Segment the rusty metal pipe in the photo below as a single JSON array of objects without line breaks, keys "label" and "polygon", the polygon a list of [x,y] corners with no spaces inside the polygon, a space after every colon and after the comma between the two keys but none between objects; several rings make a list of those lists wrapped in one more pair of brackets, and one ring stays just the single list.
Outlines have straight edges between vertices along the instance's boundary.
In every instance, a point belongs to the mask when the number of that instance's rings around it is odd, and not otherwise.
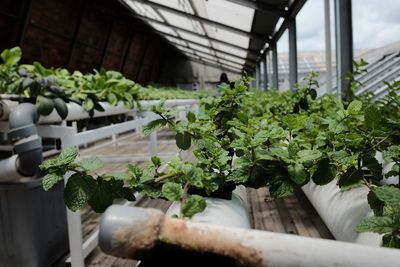
[{"label": "rusty metal pipe", "polygon": [[292,266],[303,267],[339,266],[354,267],[373,267],[378,266],[397,267],[400,261],[400,251],[395,249],[381,248],[375,248],[337,241],[318,239],[286,234],[211,225],[170,218],[166,218],[162,212],[157,210],[113,205],[105,212],[102,218],[99,237],[99,245],[104,252],[119,257],[130,258],[139,260],[157,244],[171,244],[190,251],[209,252],[233,258],[245,266],[252,266],[257,267],[264,266],[273,267],[283,266],[288,267]]}]

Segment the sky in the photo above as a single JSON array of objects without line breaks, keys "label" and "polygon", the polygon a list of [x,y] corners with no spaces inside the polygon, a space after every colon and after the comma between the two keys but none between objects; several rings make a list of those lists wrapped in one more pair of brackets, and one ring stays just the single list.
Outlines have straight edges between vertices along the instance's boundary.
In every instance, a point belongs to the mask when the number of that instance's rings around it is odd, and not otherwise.
[{"label": "sky", "polygon": [[[353,39],[354,49],[376,48],[396,41],[400,41],[400,0],[352,0],[353,32]],[[297,16],[297,25],[298,51],[313,51],[324,50],[325,45],[324,34],[324,0],[308,0],[303,8]],[[278,52],[288,52],[287,37],[286,32],[278,43]],[[331,31],[334,35],[333,10],[333,1],[331,0]],[[334,40],[332,35],[332,42]]]}]

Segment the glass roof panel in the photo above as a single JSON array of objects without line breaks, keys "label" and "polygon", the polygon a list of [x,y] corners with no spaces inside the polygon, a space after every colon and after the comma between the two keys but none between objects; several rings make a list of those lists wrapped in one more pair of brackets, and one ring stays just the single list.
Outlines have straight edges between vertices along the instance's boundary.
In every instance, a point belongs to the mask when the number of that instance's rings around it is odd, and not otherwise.
[{"label": "glass roof panel", "polygon": [[189,33],[184,32],[177,30],[179,31],[177,31],[180,36],[185,39],[191,41],[198,43],[204,44],[205,45],[209,45],[209,41],[206,38],[206,36],[202,37],[197,36]]},{"label": "glass roof panel", "polygon": [[190,47],[196,50],[197,50],[209,53],[214,53],[208,48],[207,48],[194,44],[189,44]]},{"label": "glass roof panel", "polygon": [[247,53],[246,52],[236,48],[234,48],[230,46],[218,43],[219,42],[212,42],[214,47],[227,52],[233,54],[243,57],[246,57],[247,55]]},{"label": "glass roof panel", "polygon": [[209,19],[246,31],[250,32],[252,24],[254,14],[254,10],[228,1],[222,0],[212,0],[208,1],[205,1],[205,4],[208,16]]},{"label": "glass roof panel", "polygon": [[149,22],[156,30],[161,32],[170,34],[175,36],[177,35],[175,31],[170,27],[166,26],[162,24],[151,22]]},{"label": "glass roof panel", "polygon": [[173,8],[178,10],[183,11],[187,13],[194,14],[194,12],[190,4],[187,0],[149,0],[152,2],[156,3]]},{"label": "glass roof panel", "polygon": [[195,21],[192,20],[182,16],[177,15],[167,11],[161,10],[158,11],[162,14],[169,24],[183,28],[192,31],[202,34],[204,34],[204,32],[199,22]]},{"label": "glass roof panel", "polygon": [[245,60],[241,59],[231,56],[218,52],[215,53],[221,58],[224,58],[238,63],[239,64],[243,65],[245,62]]},{"label": "glass roof panel", "polygon": [[163,20],[156,12],[153,8],[147,5],[137,2],[133,0],[124,0],[125,3],[134,10],[137,14],[153,19],[160,21],[164,21]]},{"label": "glass roof panel", "polygon": [[166,38],[171,42],[176,44],[180,44],[181,45],[186,46],[186,42],[182,41],[183,40],[179,40],[175,38],[167,36]]},{"label": "glass roof panel", "polygon": [[243,36],[229,31],[218,28],[214,28],[214,35],[216,39],[224,41],[228,41],[227,40],[231,43],[239,46],[244,48],[248,48],[249,46],[249,38]]}]

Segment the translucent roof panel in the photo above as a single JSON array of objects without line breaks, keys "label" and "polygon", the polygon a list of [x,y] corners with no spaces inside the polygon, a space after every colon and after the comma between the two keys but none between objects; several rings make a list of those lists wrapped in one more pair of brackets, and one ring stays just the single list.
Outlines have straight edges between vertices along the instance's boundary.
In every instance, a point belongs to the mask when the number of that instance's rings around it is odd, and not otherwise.
[{"label": "translucent roof panel", "polygon": [[215,53],[221,58],[224,58],[229,60],[232,61],[237,62],[239,64],[243,65],[245,62],[245,60],[231,56],[218,52]]},{"label": "translucent roof panel", "polygon": [[138,14],[143,16],[146,17],[160,21],[164,21],[163,20],[157,13],[153,8],[147,5],[137,2],[133,0],[124,0],[125,3],[130,7]]},{"label": "translucent roof panel", "polygon": [[175,36],[177,35],[175,31],[170,27],[166,26],[163,24],[156,23],[152,22],[149,23],[157,30],[164,33],[170,34]]},{"label": "translucent roof panel", "polygon": [[197,44],[191,44],[190,42],[189,46],[194,49],[200,51],[202,51],[208,53],[212,53],[211,49],[203,47],[204,46],[195,45]]},{"label": "translucent roof panel", "polygon": [[177,31],[180,36],[185,39],[191,41],[198,43],[204,44],[205,45],[209,45],[209,41],[204,37],[200,37],[193,34],[187,33],[188,32],[184,32],[177,30],[179,31]]},{"label": "translucent roof panel", "polygon": [[175,38],[167,36],[166,38],[171,42],[175,44],[179,44],[185,46],[186,46],[186,42],[185,42],[181,40],[179,40]]},{"label": "translucent roof panel", "polygon": [[248,48],[249,46],[249,38],[243,36],[226,30],[218,28],[214,28],[214,34],[215,38],[219,40],[226,41],[244,48]]},{"label": "translucent roof panel", "polygon": [[249,32],[251,31],[252,22],[254,14],[254,10],[225,0],[212,0],[208,1],[205,1],[205,4],[209,19]]},{"label": "translucent roof panel", "polygon": [[158,11],[162,14],[169,24],[183,28],[192,31],[202,34],[204,34],[204,32],[202,28],[200,23],[179,15],[166,11],[162,10]]},{"label": "translucent roof panel", "polygon": [[212,42],[213,46],[214,47],[227,52],[233,54],[243,57],[246,57],[247,53],[244,51],[227,45],[221,44],[217,42]]},{"label": "translucent roof panel", "polygon": [[184,0],[149,0],[152,2],[167,6],[178,10],[183,11],[187,13],[194,14],[194,12],[189,2],[190,1]]}]

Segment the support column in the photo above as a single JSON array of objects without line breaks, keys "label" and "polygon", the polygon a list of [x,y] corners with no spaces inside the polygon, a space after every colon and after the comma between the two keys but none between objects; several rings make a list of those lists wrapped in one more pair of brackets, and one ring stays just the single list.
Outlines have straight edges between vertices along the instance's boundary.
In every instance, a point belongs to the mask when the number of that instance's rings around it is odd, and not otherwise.
[{"label": "support column", "polygon": [[297,70],[298,72],[297,55],[297,45],[296,26],[296,22],[295,18],[291,18],[289,22],[288,30],[289,50],[289,79],[290,89],[293,90],[295,85],[298,81],[298,77]]},{"label": "support column", "polygon": [[268,89],[268,70],[267,66],[268,54],[267,51],[264,56],[263,64],[264,68],[264,78],[263,76],[264,84],[264,91],[267,91]]},{"label": "support column", "polygon": [[353,51],[352,28],[352,15],[351,0],[335,0],[335,12],[336,32],[337,52],[336,50],[338,77],[338,95],[342,97],[342,98],[346,96],[346,91],[348,88],[348,82],[346,78],[349,73],[353,70]]},{"label": "support column", "polygon": [[276,43],[270,45],[272,53],[272,66],[273,70],[272,81],[272,88],[276,89],[277,90],[279,89],[279,85],[278,80],[279,82],[278,73],[278,59],[277,48]]},{"label": "support column", "polygon": [[325,56],[326,78],[326,92],[328,93],[332,92],[332,68],[331,41],[331,37],[330,16],[330,5],[329,0],[324,0],[324,13],[325,23],[324,21],[325,27]]},{"label": "support column", "polygon": [[260,62],[256,62],[256,88],[260,89],[261,79],[260,79],[261,77]]}]

